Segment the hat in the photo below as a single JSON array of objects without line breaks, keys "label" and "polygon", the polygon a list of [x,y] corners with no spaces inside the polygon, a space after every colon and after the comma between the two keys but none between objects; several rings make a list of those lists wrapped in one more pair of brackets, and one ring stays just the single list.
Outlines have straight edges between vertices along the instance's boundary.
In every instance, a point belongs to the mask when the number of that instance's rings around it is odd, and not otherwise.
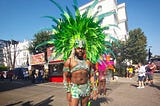
[{"label": "hat", "polygon": [[52,3],[56,5],[61,12],[61,20],[55,18],[51,16],[44,16],[51,19],[56,23],[56,25],[52,25],[52,35],[51,33],[52,39],[41,44],[37,45],[37,47],[36,48],[45,44],[53,44],[54,46],[54,53],[56,53],[56,57],[58,55],[63,55],[63,59],[64,61],[68,59],[71,54],[73,48],[81,47],[82,48],[84,47],[86,51],[86,58],[92,62],[92,63],[96,63],[101,55],[103,54],[107,54],[108,52],[112,52],[111,47],[112,43],[104,40],[107,38],[113,39],[111,40],[114,41],[116,40],[108,34],[105,34],[104,31],[108,29],[109,29],[110,25],[104,26],[103,27],[99,24],[103,21],[104,17],[117,13],[115,12],[110,12],[104,13],[98,16],[96,12],[94,15],[90,14],[98,2],[98,0],[94,0],[93,4],[92,4],[88,7],[84,13],[80,14],[80,12],[78,8],[78,5],[77,0],[74,0],[74,2],[73,6],[75,10],[75,16],[72,14],[68,7],[66,7],[66,11],[54,0],[50,0]]}]

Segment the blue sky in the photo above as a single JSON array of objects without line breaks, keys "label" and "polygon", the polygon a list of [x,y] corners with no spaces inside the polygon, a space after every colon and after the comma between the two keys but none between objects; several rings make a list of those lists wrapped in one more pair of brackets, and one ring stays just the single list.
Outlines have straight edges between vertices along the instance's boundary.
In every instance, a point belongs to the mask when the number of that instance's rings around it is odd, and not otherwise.
[{"label": "blue sky", "polygon": [[[50,28],[53,23],[51,20],[46,18],[41,18],[44,16],[54,16],[58,18],[59,16],[60,11],[48,0],[0,0],[0,39],[8,40],[12,39],[20,41],[23,41],[24,39],[29,40],[33,39],[34,34],[40,31],[45,28]],[[160,20],[160,12],[157,11],[160,10],[160,0],[117,0],[119,5],[121,3],[126,3],[126,7],[128,19],[128,26],[129,30],[132,30],[137,28],[141,28],[147,38],[147,48],[148,50],[148,46],[152,46],[151,51],[154,55],[160,55],[160,30],[159,26],[160,24],[159,18]],[[56,0],[64,7],[65,7],[67,3],[70,7],[73,2],[73,0]],[[79,6],[83,5],[91,1],[92,0],[78,0]]]}]

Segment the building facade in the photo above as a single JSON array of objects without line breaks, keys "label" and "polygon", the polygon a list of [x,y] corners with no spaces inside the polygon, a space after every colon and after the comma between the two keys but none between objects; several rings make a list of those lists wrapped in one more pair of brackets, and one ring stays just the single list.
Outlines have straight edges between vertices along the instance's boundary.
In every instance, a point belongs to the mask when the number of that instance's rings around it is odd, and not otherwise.
[{"label": "building facade", "polygon": [[[116,14],[111,15],[104,18],[103,22],[100,24],[103,26],[105,26],[109,24],[116,25],[118,26],[118,28],[116,27],[110,27],[108,31],[107,29],[104,33],[109,34],[107,33],[111,34],[111,35],[119,40],[124,41],[128,38],[128,27],[127,20],[126,7],[125,3],[119,4],[117,4],[117,0],[99,0],[98,4],[95,7],[91,12],[92,16],[93,15],[97,12],[98,12],[97,16],[107,12],[116,12]],[[85,12],[85,11],[94,1],[92,0],[92,1],[80,7],[79,8],[79,9],[81,13]]]}]

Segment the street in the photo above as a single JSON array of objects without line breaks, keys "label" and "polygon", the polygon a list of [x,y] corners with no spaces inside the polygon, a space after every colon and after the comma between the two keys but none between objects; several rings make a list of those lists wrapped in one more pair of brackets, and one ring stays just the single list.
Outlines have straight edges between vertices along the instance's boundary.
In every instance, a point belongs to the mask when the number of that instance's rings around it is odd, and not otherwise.
[{"label": "street", "polygon": [[[49,82],[37,84],[32,84],[30,81],[26,81],[18,80],[10,82],[9,80],[4,80],[6,81],[0,81],[0,106],[67,106],[67,103],[64,89],[62,83],[57,83]],[[160,73],[155,73],[155,84],[152,86],[147,86],[143,89],[137,89],[137,77],[136,75],[133,79],[121,78],[117,79],[119,80],[113,80],[109,83],[108,81],[107,83],[107,93],[106,97],[102,96],[99,96],[97,100],[91,102],[91,106],[133,106],[137,105],[142,106],[159,106],[160,104],[159,100],[160,96]]]}]

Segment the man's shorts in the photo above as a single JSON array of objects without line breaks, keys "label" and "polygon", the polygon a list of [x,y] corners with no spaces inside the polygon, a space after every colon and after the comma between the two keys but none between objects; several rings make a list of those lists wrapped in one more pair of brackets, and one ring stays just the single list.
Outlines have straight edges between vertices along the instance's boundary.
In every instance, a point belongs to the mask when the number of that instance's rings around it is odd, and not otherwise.
[{"label": "man's shorts", "polygon": [[153,80],[153,74],[148,74],[148,80]]},{"label": "man's shorts", "polygon": [[72,98],[78,98],[88,96],[90,95],[90,89],[91,91],[90,86],[90,84],[88,83],[80,85],[72,83],[71,86],[71,92]]},{"label": "man's shorts", "polygon": [[138,76],[138,81],[143,81],[144,80],[144,76]]}]

